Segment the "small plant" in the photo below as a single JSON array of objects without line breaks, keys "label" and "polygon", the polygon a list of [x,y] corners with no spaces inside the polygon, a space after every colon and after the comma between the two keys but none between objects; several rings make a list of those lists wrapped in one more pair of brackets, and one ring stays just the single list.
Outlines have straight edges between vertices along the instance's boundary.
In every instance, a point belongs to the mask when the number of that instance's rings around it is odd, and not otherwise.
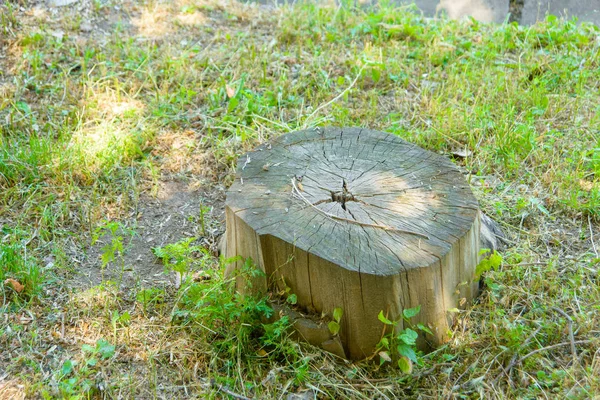
[{"label": "small plant", "polygon": [[101,269],[102,279],[104,282],[104,272],[109,263],[113,262],[118,258],[121,266],[120,279],[121,280],[123,276],[125,268],[124,250],[123,241],[124,239],[122,234],[128,234],[133,235],[134,231],[127,228],[118,222],[106,222],[106,223],[98,227],[95,231],[92,237],[92,246],[102,237],[106,235],[110,235],[110,242],[104,245],[101,250]]},{"label": "small plant", "polygon": [[[501,265],[503,260],[502,256],[495,251],[493,251],[489,256],[485,258],[480,261],[476,268],[475,279],[478,280],[481,276],[484,273],[491,270],[497,270]],[[483,255],[489,252],[489,249],[481,249],[478,255]]]},{"label": "small plant", "polygon": [[3,7],[0,7],[0,32],[5,35],[15,35],[15,29],[19,26],[19,22],[16,16],[16,12],[15,12],[18,8],[9,2],[4,2]]},{"label": "small plant", "polygon": [[[390,352],[397,355],[398,359],[398,366],[402,372],[408,374],[412,372],[413,368],[413,363],[421,364],[416,346],[416,341],[418,337],[418,331],[432,334],[431,330],[422,324],[413,325],[410,320],[420,312],[420,306],[403,310],[402,314],[402,318],[397,321],[392,321],[387,318],[381,310],[377,318],[384,324],[394,328],[393,332],[383,337],[377,347],[379,349],[380,363],[391,362],[392,358]],[[399,330],[397,328],[401,321],[409,327]]]},{"label": "small plant", "polygon": [[114,356],[116,347],[104,339],[99,339],[94,347],[86,344],[82,346],[83,359],[79,362],[68,359],[64,362],[62,368],[55,376],[58,383],[58,391],[61,398],[74,399],[88,398],[98,394],[101,389],[101,383],[97,382],[96,378],[102,367],[102,363],[106,362]]},{"label": "small plant", "polygon": [[148,289],[143,289],[138,292],[136,296],[136,300],[141,303],[145,310],[149,305],[158,304],[164,302],[165,298],[165,292],[163,289],[155,288],[146,288]]},{"label": "small plant", "polygon": [[206,216],[211,210],[211,208],[203,205],[201,205],[199,211],[199,219],[202,231],[202,235],[205,236],[207,235],[206,230],[207,220]]},{"label": "small plant", "polygon": [[282,276],[282,282],[285,289],[285,290],[280,291],[280,295],[286,298],[285,299],[285,300],[288,304],[295,305],[297,304],[297,294],[293,293],[291,288],[286,284]]},{"label": "small plant", "polygon": [[339,332],[341,325],[340,326],[341,319],[343,315],[343,311],[342,308],[336,307],[333,312],[333,318],[334,320],[329,322],[328,324],[328,328],[332,335],[337,335]]},{"label": "small plant", "polygon": [[235,262],[236,258],[226,260],[222,258],[218,272],[213,274],[212,279],[198,282],[189,282],[180,289],[179,303],[173,314],[174,321],[194,329],[199,341],[209,344],[212,361],[226,370],[242,365],[246,368],[254,368],[256,354],[269,359],[285,360],[292,364],[301,361],[296,348],[287,341],[290,324],[289,318],[284,317],[272,322],[267,322],[274,315],[266,297],[238,293],[233,286],[235,278],[249,280],[264,273],[254,265],[251,259],[247,259],[234,277],[225,280],[221,274],[226,263]]},{"label": "small plant", "polygon": [[297,295],[293,293],[292,293],[287,296],[286,301],[288,303],[294,305],[297,303]]},{"label": "small plant", "polygon": [[153,248],[153,251],[156,256],[162,260],[166,271],[172,271],[177,272],[182,275],[184,275],[191,271],[196,264],[203,268],[210,259],[210,254],[207,249],[200,246],[191,245],[197,238],[190,238],[162,247]]},{"label": "small plant", "polygon": [[16,243],[0,243],[0,293],[5,290],[12,292],[16,296],[12,296],[17,302],[17,299],[30,299],[36,296],[40,293],[43,281],[43,274],[35,259],[28,256],[24,245]]},{"label": "small plant", "polygon": [[114,340],[117,340],[117,329],[120,328],[128,327],[130,323],[131,319],[131,314],[127,311],[120,314],[117,310],[113,310],[111,316],[111,323],[113,330],[113,334]]}]

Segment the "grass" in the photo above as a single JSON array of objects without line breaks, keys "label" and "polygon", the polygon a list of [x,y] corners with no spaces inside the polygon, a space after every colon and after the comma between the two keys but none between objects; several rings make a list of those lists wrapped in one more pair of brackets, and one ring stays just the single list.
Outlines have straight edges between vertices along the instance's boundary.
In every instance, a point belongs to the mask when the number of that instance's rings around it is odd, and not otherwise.
[{"label": "grass", "polygon": [[[324,398],[422,397],[591,398],[600,394],[598,250],[593,240],[600,238],[599,31],[594,26],[550,18],[532,27],[427,20],[410,9],[387,7],[364,10],[303,5],[270,8],[206,0],[153,1],[86,1],[83,13],[66,6],[52,19],[10,2],[0,5],[0,234],[0,396],[85,398],[226,397],[232,394],[272,398],[308,390]],[[73,242],[85,249],[104,220],[120,221],[134,209],[142,193],[154,193],[162,180],[178,179],[210,190],[230,184],[237,157],[260,142],[289,131],[319,125],[362,126],[391,132],[433,151],[449,154],[460,150],[469,155],[455,160],[464,168],[483,209],[502,223],[510,241],[499,268],[484,273],[485,287],[476,305],[460,313],[449,344],[423,357],[411,374],[369,362],[345,363],[314,348],[291,341],[280,326],[259,322],[269,312],[260,299],[242,300],[226,290],[219,261],[209,256],[187,258],[190,270],[202,269],[210,279],[189,282],[178,288],[149,288],[127,291],[109,281],[91,289],[77,286],[77,263],[70,254]],[[92,32],[80,31],[84,21],[92,21]],[[25,285],[20,293],[6,279]]]}]

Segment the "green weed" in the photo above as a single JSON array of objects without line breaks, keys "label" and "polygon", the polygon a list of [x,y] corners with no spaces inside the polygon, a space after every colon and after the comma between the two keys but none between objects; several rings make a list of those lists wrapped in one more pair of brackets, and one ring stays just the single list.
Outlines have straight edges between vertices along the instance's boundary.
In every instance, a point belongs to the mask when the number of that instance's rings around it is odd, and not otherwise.
[{"label": "green weed", "polygon": [[[420,312],[420,306],[417,307],[403,310],[402,317],[399,321],[392,321],[386,318],[382,310],[379,314],[378,319],[385,325],[392,328],[392,332],[383,337],[377,346],[380,359],[380,365],[393,360],[390,354],[394,355],[397,359],[397,363],[400,370],[404,373],[408,374],[413,371],[413,363],[422,367],[423,364],[416,347],[419,331],[425,333],[432,334],[431,330],[422,324],[413,325],[410,320]],[[397,328],[401,323],[404,327],[401,329]]]},{"label": "green weed", "polygon": [[[197,282],[189,282],[180,288],[178,305],[173,314],[174,321],[193,330],[195,336],[201,343],[205,342],[210,348],[211,365],[221,373],[215,373],[215,379],[235,386],[244,388],[248,383],[237,379],[235,371],[241,368],[243,374],[256,374],[272,365],[283,362],[290,365],[305,364],[295,345],[287,339],[290,332],[290,323],[288,317],[282,317],[271,323],[266,322],[272,317],[273,311],[266,298],[240,294],[233,290],[234,278],[226,279],[222,278],[222,269],[217,269],[208,280]],[[248,259],[239,273],[242,278],[249,279],[261,272],[255,268],[252,262]],[[223,264],[234,260],[222,260]]]},{"label": "green weed", "polygon": [[[2,308],[9,307],[10,309],[11,299],[15,305],[24,304],[41,294],[42,288],[46,278],[44,273],[35,258],[27,253],[27,247],[20,241],[15,240],[15,237],[9,233],[4,239],[0,239],[0,283],[4,300]],[[5,233],[10,230],[4,228],[1,230]],[[44,272],[48,274],[49,270]],[[9,300],[7,305],[6,300]]]},{"label": "green weed", "polygon": [[[57,383],[57,393],[61,398],[73,400],[97,396],[106,389],[103,382],[97,378],[103,367],[115,354],[115,346],[103,339],[99,339],[95,346],[87,345],[82,345],[82,358],[79,362],[68,359],[64,362],[61,369],[55,375],[55,379]],[[43,394],[44,398],[53,398],[52,394],[47,392]]]},{"label": "green weed", "polygon": [[111,240],[103,246],[101,250],[101,278],[104,282],[104,273],[107,266],[116,260],[119,263],[120,269],[119,285],[122,280],[125,269],[124,248],[124,239],[123,235],[128,235],[131,237],[135,234],[134,230],[127,228],[118,222],[113,221],[111,222],[107,222],[97,227],[92,237],[92,246],[101,238],[106,238]]}]

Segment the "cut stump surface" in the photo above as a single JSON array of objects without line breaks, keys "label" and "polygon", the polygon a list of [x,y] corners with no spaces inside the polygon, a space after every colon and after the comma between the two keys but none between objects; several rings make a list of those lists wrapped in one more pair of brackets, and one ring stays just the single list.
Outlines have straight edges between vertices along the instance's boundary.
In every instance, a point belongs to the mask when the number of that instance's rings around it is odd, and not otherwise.
[{"label": "cut stump surface", "polygon": [[[239,159],[236,180],[228,192],[226,201],[227,255],[249,257],[265,272],[265,277],[255,278],[251,285],[238,279],[238,290],[271,291],[296,295],[297,305],[306,312],[331,316],[337,306],[344,311],[339,336],[348,358],[359,359],[371,355],[385,331],[377,316],[381,310],[388,319],[399,320],[403,309],[421,306],[420,314],[411,322],[427,324],[434,333],[423,340],[434,346],[445,341],[451,318],[449,310],[464,305],[476,295],[477,285],[473,280],[479,252],[479,226],[478,205],[464,177],[450,161],[390,134],[360,128],[323,128],[289,133],[262,145]],[[241,267],[242,261],[231,265],[229,270]]]}]

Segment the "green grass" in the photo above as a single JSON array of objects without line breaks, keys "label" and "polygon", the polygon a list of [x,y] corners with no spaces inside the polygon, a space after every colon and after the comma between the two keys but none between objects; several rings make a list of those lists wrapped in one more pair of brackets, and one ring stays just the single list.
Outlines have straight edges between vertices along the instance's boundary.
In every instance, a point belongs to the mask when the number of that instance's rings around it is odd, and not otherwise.
[{"label": "green grass", "polygon": [[[266,11],[254,6],[193,0],[176,3],[155,1],[124,2],[117,11],[112,2],[95,1],[89,14],[109,28],[81,34],[82,17],[66,6],[56,20],[37,19],[7,2],[0,9],[0,101],[0,307],[8,318],[0,321],[0,365],[9,375],[8,379],[30,396],[180,397],[190,395],[220,398],[229,391],[259,398],[310,389],[324,397],[349,398],[441,396],[515,398],[551,397],[590,398],[599,393],[598,319],[598,255],[591,236],[600,238],[600,112],[598,27],[550,18],[532,27],[429,20],[405,8],[362,9],[321,7],[309,4]],[[296,344],[260,322],[261,303],[245,304],[226,294],[216,259],[201,267],[215,272],[211,282],[175,289],[146,288],[127,294],[108,284],[90,291],[71,286],[78,264],[67,254],[73,241],[85,247],[103,220],[123,220],[144,192],[152,193],[161,181],[173,178],[214,188],[231,184],[236,158],[262,141],[289,131],[320,125],[361,126],[391,132],[431,150],[451,155],[455,150],[468,150],[469,157],[456,159],[464,168],[483,209],[502,223],[511,241],[499,269],[484,273],[485,288],[475,307],[459,314],[451,342],[423,358],[410,375],[368,362],[347,364],[311,347]],[[195,307],[205,301],[243,314],[222,314]],[[26,290],[17,294],[5,281],[10,278],[24,284]],[[577,360],[571,355],[569,325],[576,341]],[[50,358],[38,357],[56,345]]]}]

